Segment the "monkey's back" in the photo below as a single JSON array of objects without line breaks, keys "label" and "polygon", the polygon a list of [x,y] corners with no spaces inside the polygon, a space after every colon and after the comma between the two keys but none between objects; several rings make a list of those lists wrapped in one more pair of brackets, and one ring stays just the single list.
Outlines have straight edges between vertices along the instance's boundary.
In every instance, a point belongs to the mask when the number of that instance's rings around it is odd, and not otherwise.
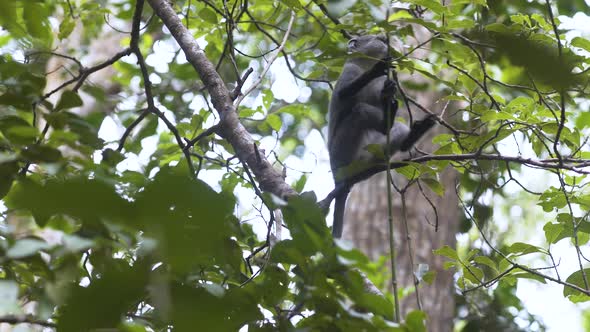
[{"label": "monkey's back", "polygon": [[[355,127],[361,125],[350,120],[357,109],[369,105],[377,108],[382,109],[381,93],[387,77],[383,75],[372,80],[353,95],[341,96],[334,92],[330,102],[328,123],[329,129],[328,136],[328,146],[332,171],[334,172],[339,168],[346,166],[356,160],[370,160],[373,156],[364,148],[370,143],[374,144],[385,143],[385,136],[381,133],[375,130],[363,130],[360,136],[353,134]],[[356,63],[355,59],[350,59],[345,63],[343,71],[336,84],[334,91],[342,91],[342,85],[347,84],[361,76],[368,69],[363,67]]]}]

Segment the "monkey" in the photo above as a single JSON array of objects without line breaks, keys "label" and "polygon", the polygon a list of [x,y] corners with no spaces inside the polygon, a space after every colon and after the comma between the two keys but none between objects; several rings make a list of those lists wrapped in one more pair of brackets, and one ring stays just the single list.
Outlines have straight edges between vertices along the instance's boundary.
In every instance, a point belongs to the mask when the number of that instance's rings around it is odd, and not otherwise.
[{"label": "monkey", "polygon": [[[387,140],[387,134],[389,130],[389,156],[399,151],[407,151],[436,123],[432,115],[416,122],[409,128],[405,124],[394,121],[398,106],[395,96],[397,89],[396,84],[386,76],[390,61],[386,35],[365,35],[350,39],[347,52],[352,55],[346,61],[333,91],[328,114],[328,148],[331,168],[336,188],[342,185],[344,190],[336,196],[332,234],[334,238],[340,238],[342,234],[345,205],[351,187],[346,181],[353,174],[348,174],[355,164],[385,162],[384,158],[370,152],[367,148],[371,143],[384,147]],[[390,119],[389,124],[385,119]]]}]

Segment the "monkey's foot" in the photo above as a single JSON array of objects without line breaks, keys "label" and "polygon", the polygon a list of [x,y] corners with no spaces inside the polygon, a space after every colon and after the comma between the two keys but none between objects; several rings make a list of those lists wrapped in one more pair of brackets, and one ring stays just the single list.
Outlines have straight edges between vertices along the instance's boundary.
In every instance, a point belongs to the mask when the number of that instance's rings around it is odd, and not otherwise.
[{"label": "monkey's foot", "polygon": [[436,124],[435,115],[430,115],[425,118],[421,120],[415,121],[412,126],[409,134],[400,146],[400,150],[404,151],[408,151],[426,132]]},{"label": "monkey's foot", "polygon": [[387,79],[384,81],[384,85],[383,88],[381,92],[381,95],[384,100],[388,100],[393,99],[395,95],[397,92],[397,86],[394,80]]}]

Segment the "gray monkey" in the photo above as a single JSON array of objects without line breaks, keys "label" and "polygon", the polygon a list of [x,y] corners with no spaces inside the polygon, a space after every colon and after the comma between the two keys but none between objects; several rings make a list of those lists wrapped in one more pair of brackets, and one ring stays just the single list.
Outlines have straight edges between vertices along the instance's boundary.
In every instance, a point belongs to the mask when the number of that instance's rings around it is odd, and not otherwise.
[{"label": "gray monkey", "polygon": [[[348,46],[350,57],[345,63],[341,74],[335,86],[329,108],[328,129],[328,146],[330,161],[336,187],[344,186],[345,190],[335,197],[335,207],[332,233],[334,238],[340,238],[342,233],[345,204],[350,188],[346,181],[350,176],[350,166],[356,161],[367,164],[384,160],[367,150],[367,145],[374,144],[385,146],[389,129],[390,135],[389,147],[391,156],[398,151],[407,151],[436,123],[431,116],[414,123],[410,129],[405,124],[394,121],[398,106],[395,95],[397,89],[395,83],[387,78],[387,70],[389,66],[389,58],[387,41],[385,35],[365,35],[350,40]],[[386,122],[388,110],[390,123]]]}]

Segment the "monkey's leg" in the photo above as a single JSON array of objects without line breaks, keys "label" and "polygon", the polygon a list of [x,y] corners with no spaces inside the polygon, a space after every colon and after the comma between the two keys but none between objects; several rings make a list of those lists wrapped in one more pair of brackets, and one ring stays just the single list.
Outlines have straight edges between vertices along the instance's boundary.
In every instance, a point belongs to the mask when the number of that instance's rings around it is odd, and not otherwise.
[{"label": "monkey's leg", "polygon": [[403,150],[404,144],[409,136],[411,136],[411,132],[409,128],[403,123],[399,122],[395,122],[392,127],[389,135],[390,155],[392,155],[398,151]]},{"label": "monkey's leg", "polygon": [[365,103],[358,103],[353,109],[353,111],[350,116],[350,123],[354,126],[358,126],[366,129],[375,130],[385,135],[392,125],[387,125],[384,112],[381,108]]},{"label": "monkey's leg", "polygon": [[436,123],[433,116],[429,116],[421,120],[414,122],[409,133],[405,139],[401,142],[400,149],[403,151],[407,151]]},{"label": "monkey's leg", "polygon": [[[365,131],[367,131],[366,122],[373,121],[365,116],[360,116],[364,113],[352,111],[345,116],[339,123],[328,143],[328,147],[330,156],[330,163],[334,178],[338,182],[346,176],[341,174],[338,170],[349,165],[354,161],[359,159],[359,148]],[[361,119],[363,117],[366,119]]]}]

